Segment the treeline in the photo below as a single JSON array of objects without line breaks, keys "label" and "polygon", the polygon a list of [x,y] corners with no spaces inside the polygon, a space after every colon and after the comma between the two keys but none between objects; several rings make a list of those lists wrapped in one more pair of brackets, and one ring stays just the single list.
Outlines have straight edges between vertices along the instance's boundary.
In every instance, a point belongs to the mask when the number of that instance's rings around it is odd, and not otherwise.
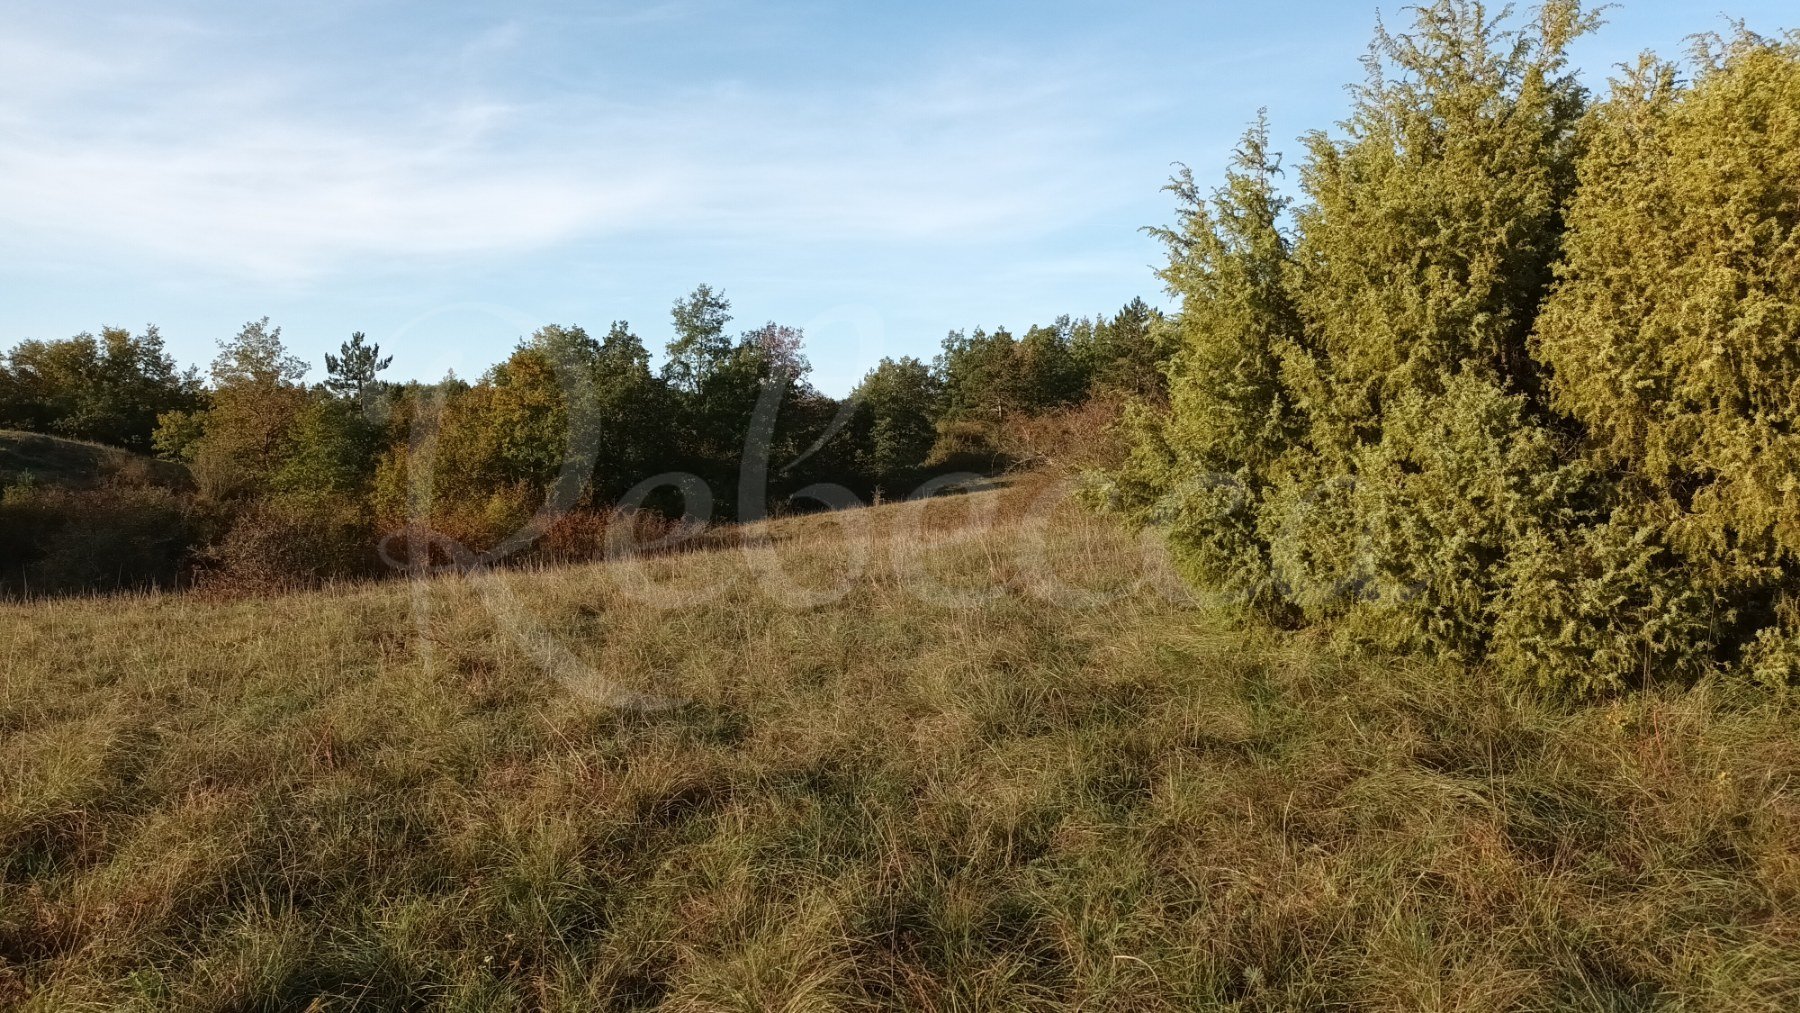
[{"label": "treeline", "polygon": [[495,560],[593,558],[619,536],[618,526],[732,520],[903,497],[935,473],[1000,469],[1023,455],[1019,428],[1086,403],[1098,393],[1155,394],[1163,382],[1154,311],[1137,299],[1112,316],[1058,320],[1016,336],[1006,330],[953,332],[935,361],[884,358],[843,401],[812,387],[800,330],[773,323],[736,333],[724,294],[703,285],[674,305],[664,357],[655,366],[643,340],[623,321],[596,337],[579,326],[543,326],[477,380],[395,383],[382,379],[392,360],[359,332],[326,360],[323,380],[314,384],[267,319],[250,323],[222,345],[207,374],[176,366],[153,327],[139,336],[117,328],[60,341],[27,341],[0,359],[0,426],[104,443],[183,462],[193,481],[179,490],[139,469],[85,489],[31,478],[14,482],[0,501],[0,580],[12,592],[59,593],[196,579],[214,588],[257,590],[380,574],[397,566]]},{"label": "treeline", "polygon": [[1222,186],[1206,193],[1184,172],[1171,186],[1180,206],[1161,277],[1178,300],[1168,408],[1135,413],[1130,463],[1112,473],[1114,501],[1143,522],[1165,525],[1175,554],[1191,577],[1289,622],[1325,624],[1351,642],[1486,661],[1513,678],[1576,694],[1714,674],[1785,686],[1800,677],[1800,35],[1701,37],[1685,66],[1645,56],[1594,97],[1569,72],[1568,46],[1598,23],[1573,0],[1549,0],[1527,24],[1488,16],[1479,3],[1443,0],[1421,8],[1408,34],[1379,33],[1340,131],[1307,135],[1292,204],[1264,124],[1249,131]]}]

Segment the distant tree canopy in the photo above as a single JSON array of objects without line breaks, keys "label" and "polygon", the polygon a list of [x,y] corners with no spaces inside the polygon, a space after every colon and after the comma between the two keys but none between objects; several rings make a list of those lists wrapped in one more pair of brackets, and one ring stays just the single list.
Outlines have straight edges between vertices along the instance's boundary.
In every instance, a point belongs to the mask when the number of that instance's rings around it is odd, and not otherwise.
[{"label": "distant tree canopy", "polygon": [[[0,360],[0,425],[107,442],[184,462],[198,485],[199,512],[180,538],[199,537],[194,557],[211,572],[235,572],[251,587],[369,572],[383,534],[421,531],[475,553],[530,534],[535,517],[599,515],[619,505],[666,514],[753,519],[774,510],[840,507],[876,496],[904,496],[937,471],[1002,465],[1005,428],[1022,420],[1070,408],[1097,391],[1152,400],[1161,397],[1157,313],[1136,299],[1113,317],[1059,318],[1014,338],[1005,330],[950,335],[937,362],[883,359],[844,401],[813,388],[801,330],[774,321],[734,332],[729,299],[704,284],[672,305],[661,368],[628,323],[615,320],[601,338],[574,324],[541,326],[474,382],[390,383],[381,378],[393,360],[359,331],[325,357],[322,382],[308,385],[309,370],[267,318],[251,321],[220,345],[206,377],[176,368],[153,327],[137,338],[118,328],[56,342],[25,341]],[[142,554],[167,571],[169,554],[160,549]]]},{"label": "distant tree canopy", "polygon": [[1112,318],[1102,315],[1092,321],[1082,320],[1073,324],[1072,351],[1090,386],[1097,389],[1115,390],[1142,397],[1159,398],[1166,386],[1163,366],[1170,353],[1159,329],[1163,321],[1160,314],[1140,298],[1127,303]]},{"label": "distant tree canopy", "polygon": [[1598,693],[1656,676],[1691,678],[1725,670],[1773,684],[1800,678],[1800,153],[1800,42],[1739,33],[1704,46],[1686,83],[1672,66],[1646,58],[1596,102],[1576,83],[1565,54],[1598,20],[1574,0],[1552,0],[1523,22],[1466,0],[1438,0],[1416,10],[1409,33],[1379,32],[1341,132],[1308,134],[1292,206],[1264,124],[1249,131],[1221,188],[1205,194],[1184,169],[1171,186],[1179,208],[1162,277],[1181,306],[1169,323],[1168,407],[1133,414],[1131,459],[1111,476],[1111,500],[1143,523],[1160,526],[1189,576],[1287,621],[1329,622],[1347,642],[1489,660],[1514,677],[1562,691]]},{"label": "distant tree canopy", "polygon": [[0,427],[28,430],[112,444],[138,451],[150,451],[159,414],[199,407],[204,393],[196,370],[181,371],[168,354],[155,326],[135,337],[123,328],[103,328],[98,336],[86,333],[62,340],[22,342],[0,359]]},{"label": "distant tree canopy", "polygon": [[932,366],[937,381],[938,437],[932,457],[938,460],[999,454],[999,434],[1013,421],[1068,409],[1098,395],[1117,400],[1160,401],[1166,394],[1165,360],[1173,349],[1159,336],[1164,323],[1159,313],[1139,299],[1128,303],[1114,315],[1075,319],[1063,315],[1046,325],[1033,325],[1019,338],[1006,329],[950,332]]},{"label": "distant tree canopy", "polygon": [[861,468],[876,485],[896,490],[919,477],[938,439],[937,422],[943,390],[943,380],[921,361],[913,357],[885,358],[865,376],[850,399],[856,405]]}]

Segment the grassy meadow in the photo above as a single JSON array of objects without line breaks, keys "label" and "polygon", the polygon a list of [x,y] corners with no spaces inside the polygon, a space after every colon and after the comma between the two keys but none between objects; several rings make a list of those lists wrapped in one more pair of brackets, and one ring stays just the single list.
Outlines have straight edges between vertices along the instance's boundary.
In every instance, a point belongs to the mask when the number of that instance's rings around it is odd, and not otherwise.
[{"label": "grassy meadow", "polygon": [[688,552],[581,566],[360,586],[251,601],[147,596],[0,605],[0,1008],[26,1010],[1035,1010],[1789,1010],[1800,1003],[1800,715],[1777,698],[1711,688],[1648,691],[1581,708],[1541,702],[1478,672],[1413,660],[1340,655],[1315,635],[1262,628],[1179,593],[1144,543],[1029,477],[999,490],[770,522]]}]

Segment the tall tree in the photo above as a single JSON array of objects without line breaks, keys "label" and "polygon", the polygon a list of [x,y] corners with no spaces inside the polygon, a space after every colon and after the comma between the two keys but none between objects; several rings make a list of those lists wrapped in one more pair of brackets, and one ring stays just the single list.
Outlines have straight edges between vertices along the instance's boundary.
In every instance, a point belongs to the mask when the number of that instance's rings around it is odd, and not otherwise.
[{"label": "tall tree", "polygon": [[270,388],[296,385],[303,379],[309,368],[305,362],[289,353],[281,337],[281,327],[271,327],[267,316],[247,323],[233,338],[220,342],[220,348],[211,366],[210,375],[215,387],[222,389],[232,387],[255,387]]},{"label": "tall tree", "polygon": [[674,334],[666,348],[666,359],[663,369],[665,379],[678,390],[689,393],[697,391],[710,374],[723,366],[731,357],[733,346],[726,329],[731,320],[730,303],[722,292],[715,292],[709,285],[701,284],[688,296],[676,302],[671,312]]},{"label": "tall tree", "polygon": [[378,375],[392,364],[392,356],[381,357],[379,344],[367,343],[365,334],[359,331],[353,333],[349,341],[342,344],[338,355],[326,354],[325,359],[327,378],[324,386],[333,393],[359,401],[364,401],[379,387]]},{"label": "tall tree", "polygon": [[678,448],[670,446],[671,410],[668,386],[650,370],[650,356],[643,342],[625,321],[614,321],[601,342],[595,359],[594,400],[598,440],[593,479],[594,495],[604,502],[612,501],[645,479],[678,467]]},{"label": "tall tree", "polygon": [[211,370],[213,385],[209,406],[195,418],[176,411],[159,419],[159,443],[172,448],[179,433],[182,455],[194,463],[204,488],[217,495],[255,494],[267,490],[295,448],[293,426],[309,402],[308,390],[301,384],[308,369],[305,362],[291,355],[282,341],[280,327],[271,327],[267,317],[247,323],[233,338],[222,341]]},{"label": "tall tree", "polygon": [[885,358],[864,377],[850,398],[856,404],[861,466],[871,482],[895,492],[916,477],[923,468],[936,438],[936,421],[941,393],[939,380],[926,364],[911,356],[898,359]]}]

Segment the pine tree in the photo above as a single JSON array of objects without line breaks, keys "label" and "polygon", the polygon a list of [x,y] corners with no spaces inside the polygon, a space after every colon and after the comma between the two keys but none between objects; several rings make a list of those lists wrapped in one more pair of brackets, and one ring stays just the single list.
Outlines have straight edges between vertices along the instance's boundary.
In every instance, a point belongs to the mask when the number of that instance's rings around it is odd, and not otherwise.
[{"label": "pine tree", "polygon": [[325,363],[328,376],[324,386],[333,393],[362,402],[378,389],[378,375],[392,364],[392,356],[381,357],[379,344],[365,343],[366,337],[361,331],[353,333],[349,341],[340,345],[340,355],[325,354]]}]

